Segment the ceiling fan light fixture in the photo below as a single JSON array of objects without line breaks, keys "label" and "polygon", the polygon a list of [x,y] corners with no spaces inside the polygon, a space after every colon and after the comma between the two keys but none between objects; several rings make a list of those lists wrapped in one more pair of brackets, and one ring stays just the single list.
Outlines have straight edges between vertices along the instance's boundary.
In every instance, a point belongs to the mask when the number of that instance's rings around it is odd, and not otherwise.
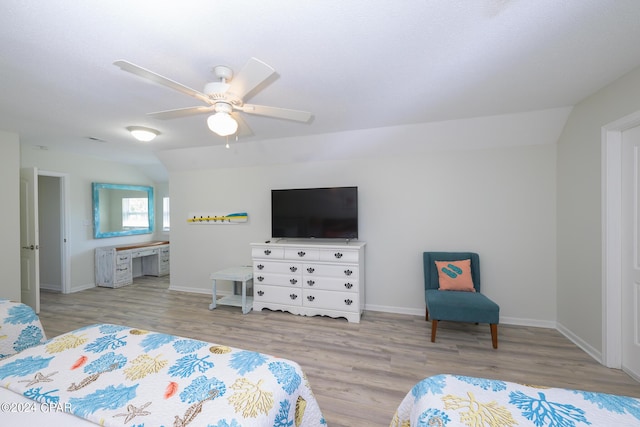
[{"label": "ceiling fan light fixture", "polygon": [[232,118],[228,113],[224,112],[218,112],[208,117],[207,124],[210,130],[217,134],[221,136],[226,136],[234,134],[238,130],[238,125],[237,121]]},{"label": "ceiling fan light fixture", "polygon": [[140,141],[147,142],[152,140],[161,133],[155,129],[138,126],[131,126],[126,129],[131,133],[133,137]]}]

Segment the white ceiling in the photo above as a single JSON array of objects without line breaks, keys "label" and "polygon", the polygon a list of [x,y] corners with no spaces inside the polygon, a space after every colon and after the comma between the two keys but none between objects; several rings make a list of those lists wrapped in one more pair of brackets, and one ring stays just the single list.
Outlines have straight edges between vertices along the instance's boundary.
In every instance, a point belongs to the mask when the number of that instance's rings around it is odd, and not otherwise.
[{"label": "white ceiling", "polygon": [[[200,105],[195,99],[139,78],[112,65],[114,61],[122,58],[201,91],[206,82],[214,80],[211,70],[214,65],[228,65],[237,72],[253,56],[274,67],[279,75],[247,102],[310,111],[314,118],[307,124],[247,115],[243,116],[255,134],[243,142],[521,112],[574,105],[582,99],[640,65],[640,0],[293,0],[191,0],[173,1],[151,0],[2,0],[0,7],[0,129],[19,133],[22,145],[47,147],[51,150],[68,150],[136,164],[158,164],[155,152],[171,149],[225,144],[225,139],[207,130],[206,115],[163,121],[146,117],[147,112]],[[124,128],[135,124],[158,129],[162,134],[151,143],[136,142]]]}]

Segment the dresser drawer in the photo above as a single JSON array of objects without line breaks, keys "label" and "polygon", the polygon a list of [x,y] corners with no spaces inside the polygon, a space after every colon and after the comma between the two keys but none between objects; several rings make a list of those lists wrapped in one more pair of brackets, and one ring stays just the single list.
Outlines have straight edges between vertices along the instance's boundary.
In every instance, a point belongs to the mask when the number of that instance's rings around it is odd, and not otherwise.
[{"label": "dresser drawer", "polygon": [[115,271],[116,277],[116,281],[118,277],[126,276],[131,274],[131,265],[129,264],[118,264],[120,265],[116,265]]},{"label": "dresser drawer", "polygon": [[359,276],[359,267],[356,265],[336,265],[314,264],[304,264],[303,269],[303,276],[339,277],[342,278],[349,278],[355,280],[357,280]]},{"label": "dresser drawer", "polygon": [[319,256],[319,261],[335,262],[358,263],[359,259],[359,252],[355,250],[340,250],[337,249],[333,250],[321,250]]},{"label": "dresser drawer", "polygon": [[159,249],[156,248],[152,249],[141,249],[133,250],[131,251],[131,255],[134,259],[135,258],[154,255],[158,254],[158,250]]},{"label": "dresser drawer", "polygon": [[302,247],[298,248],[285,248],[285,259],[292,260],[308,260],[315,261],[319,260],[319,250],[314,248],[305,248]]},{"label": "dresser drawer", "polygon": [[286,274],[301,274],[303,265],[301,263],[285,262],[276,262],[254,261],[253,265],[254,271],[254,276],[257,274],[269,273]]},{"label": "dresser drawer", "polygon": [[165,275],[169,273],[170,269],[170,262],[169,258],[163,259],[165,258],[161,258],[159,262],[159,274],[161,275]]},{"label": "dresser drawer", "polygon": [[278,286],[262,285],[255,284],[254,287],[254,301],[259,302],[266,302],[297,306],[302,306],[302,288],[291,288]]},{"label": "dresser drawer", "polygon": [[259,284],[273,285],[277,286],[296,287],[302,287],[302,278],[300,275],[267,273],[257,272],[254,271],[254,283]]},{"label": "dresser drawer", "polygon": [[353,292],[355,293],[359,292],[359,283],[358,279],[339,278],[321,277],[310,277],[308,276],[303,279],[303,287],[306,289],[317,289],[333,291]]},{"label": "dresser drawer", "polygon": [[280,247],[259,246],[257,247],[252,247],[252,258],[258,258],[279,259],[284,259],[284,248]]},{"label": "dresser drawer", "polygon": [[131,284],[133,281],[132,273],[132,269],[130,264],[119,264],[121,265],[116,265],[114,278],[113,285],[116,286],[122,286],[127,284]]},{"label": "dresser drawer", "polygon": [[116,265],[127,264],[131,263],[131,252],[127,251],[125,252],[116,252],[115,261],[116,259]]},{"label": "dresser drawer", "polygon": [[335,292],[323,290],[314,290],[304,289],[302,306],[334,310],[354,312],[359,312],[359,296],[357,293]]}]

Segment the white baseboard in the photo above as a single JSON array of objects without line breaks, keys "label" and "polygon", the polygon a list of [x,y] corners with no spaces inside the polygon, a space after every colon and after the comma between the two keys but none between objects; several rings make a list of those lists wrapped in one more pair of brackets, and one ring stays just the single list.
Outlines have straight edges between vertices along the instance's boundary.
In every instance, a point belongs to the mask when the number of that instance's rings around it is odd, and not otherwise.
[{"label": "white baseboard", "polygon": [[425,312],[424,309],[418,309],[402,307],[365,304],[365,311],[374,311],[399,314],[413,315],[424,316]]},{"label": "white baseboard", "polygon": [[602,365],[602,353],[594,348],[561,324],[557,323],[556,329],[576,345],[588,354],[598,362]]},{"label": "white baseboard", "polygon": [[556,329],[556,322],[552,321],[548,321],[533,319],[524,318],[504,317],[500,317],[500,324],[510,325],[517,326],[538,327],[543,328]]},{"label": "white baseboard", "polygon": [[[520,318],[504,317],[500,317],[500,324],[522,326],[537,327],[555,329],[556,327],[556,323],[552,321],[544,321],[533,319]],[[409,308],[404,307],[388,306],[365,304],[365,310],[384,312],[390,313],[423,316],[425,315],[425,309]]]},{"label": "white baseboard", "polygon": [[61,285],[49,284],[40,282],[40,289],[42,289],[55,292],[62,292],[62,288]]},{"label": "white baseboard", "polygon": [[94,288],[96,287],[95,283],[90,283],[88,284],[76,286],[71,289],[69,293],[73,293],[85,290]]},{"label": "white baseboard", "polygon": [[635,380],[639,382],[640,382],[640,373],[636,372],[633,371],[625,367],[623,367],[622,370]]}]

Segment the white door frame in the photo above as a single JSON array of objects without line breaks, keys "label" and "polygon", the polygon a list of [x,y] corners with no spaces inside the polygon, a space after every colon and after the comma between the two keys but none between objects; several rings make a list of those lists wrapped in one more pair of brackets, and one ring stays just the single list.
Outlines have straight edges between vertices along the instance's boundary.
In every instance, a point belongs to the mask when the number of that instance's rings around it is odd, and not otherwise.
[{"label": "white door frame", "polygon": [[621,281],[622,269],[622,226],[621,222],[622,210],[622,133],[626,130],[640,125],[640,110],[608,124],[602,127],[602,268],[602,323],[602,364],[608,367],[620,369],[622,365],[622,319],[620,313],[622,305],[622,285]]},{"label": "white door frame", "polygon": [[62,281],[62,293],[66,294],[70,293],[70,262],[68,246],[69,244],[68,232],[69,228],[68,225],[69,201],[70,191],[69,187],[70,183],[69,174],[48,171],[38,170],[38,176],[45,176],[56,177],[60,178],[60,191],[61,221],[60,225],[61,231],[61,239],[60,246],[62,263],[61,267]]}]

